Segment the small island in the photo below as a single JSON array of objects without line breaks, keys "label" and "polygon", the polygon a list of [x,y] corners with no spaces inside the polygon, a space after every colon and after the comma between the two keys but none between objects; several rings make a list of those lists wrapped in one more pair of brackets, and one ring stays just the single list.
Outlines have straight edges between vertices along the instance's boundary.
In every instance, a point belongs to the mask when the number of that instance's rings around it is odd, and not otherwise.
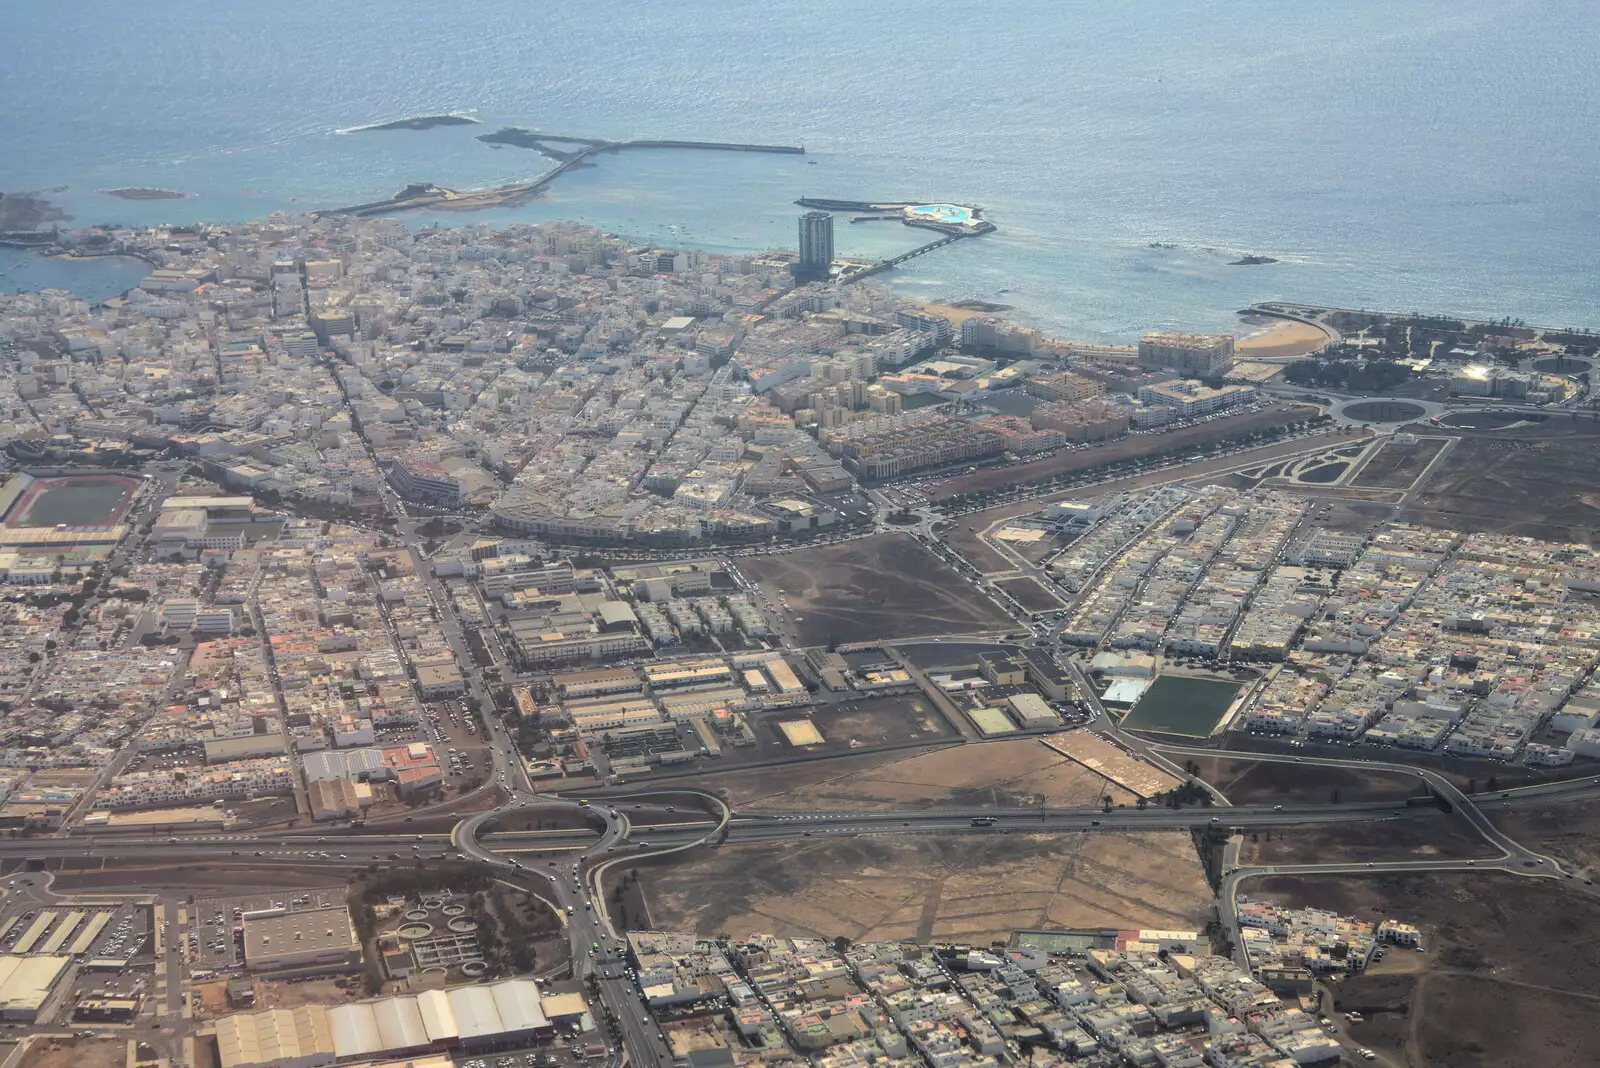
[{"label": "small island", "polygon": [[441,126],[476,125],[480,121],[470,117],[450,114],[419,116],[369,125],[356,128],[353,132],[361,132],[403,130],[414,130],[419,131]]},{"label": "small island", "polygon": [[1228,265],[1263,265],[1280,262],[1276,259],[1271,257],[1252,254],[1248,254],[1234,261],[1230,261]]},{"label": "small island", "polygon": [[145,187],[128,187],[101,191],[106,195],[128,200],[151,200],[184,199],[191,195],[181,191],[160,188]]}]

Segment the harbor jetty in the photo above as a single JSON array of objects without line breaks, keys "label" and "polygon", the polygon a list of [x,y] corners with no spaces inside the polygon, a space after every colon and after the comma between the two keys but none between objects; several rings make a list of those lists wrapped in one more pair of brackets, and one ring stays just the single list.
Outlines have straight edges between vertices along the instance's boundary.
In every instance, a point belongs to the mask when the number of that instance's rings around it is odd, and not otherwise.
[{"label": "harbor jetty", "polygon": [[395,195],[385,200],[314,212],[315,216],[346,215],[366,216],[431,208],[455,211],[517,206],[540,194],[555,179],[573,169],[582,166],[598,154],[633,149],[680,149],[789,154],[805,154],[804,146],[798,146],[646,139],[642,140],[614,141],[542,132],[515,127],[507,127],[475,138],[494,147],[505,145],[530,149],[558,162],[555,167],[528,182],[477,190],[457,191],[427,182],[412,183]]},{"label": "harbor jetty", "polygon": [[894,257],[872,263],[848,266],[839,276],[839,281],[858,281],[885,271],[962,239],[994,232],[998,227],[981,217],[983,211],[979,206],[928,202],[894,201],[864,201],[803,197],[795,202],[798,206],[827,211],[867,213],[849,216],[850,223],[898,219],[903,225],[938,231],[942,237]]}]

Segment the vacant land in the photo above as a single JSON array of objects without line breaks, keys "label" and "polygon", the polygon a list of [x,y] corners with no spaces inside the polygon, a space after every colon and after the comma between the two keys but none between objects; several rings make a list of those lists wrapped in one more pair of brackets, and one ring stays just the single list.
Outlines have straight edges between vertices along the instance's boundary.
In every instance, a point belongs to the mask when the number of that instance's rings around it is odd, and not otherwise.
[{"label": "vacant land", "polygon": [[[1583,1068],[1600,1062],[1600,962],[1586,936],[1600,925],[1600,899],[1566,890],[1551,881],[1477,872],[1379,876],[1279,877],[1259,881],[1247,890],[1253,896],[1289,904],[1321,907],[1371,920],[1394,917],[1423,927],[1427,953],[1407,962],[1408,950],[1392,949],[1384,967],[1405,960],[1416,974],[1407,991],[1404,981],[1384,977],[1386,989],[1364,990],[1362,980],[1337,984],[1334,992],[1343,1010],[1347,985],[1352,1006],[1380,999],[1395,1013],[1394,999],[1405,997],[1405,1057],[1395,1056],[1391,1063],[1426,1068]],[[1358,1024],[1348,1031],[1353,1039],[1377,1049]],[[1392,1041],[1393,1020],[1385,1020],[1375,1039]]]},{"label": "vacant land", "polygon": [[1592,543],[1600,529],[1600,484],[1595,481],[1593,460],[1600,433],[1592,422],[1573,426],[1564,422],[1491,434],[1465,436],[1435,470],[1404,518],[1413,522],[1471,532],[1490,532],[1530,536],[1548,540]]},{"label": "vacant land", "polygon": [[51,1037],[38,1040],[29,1048],[21,1060],[19,1068],[122,1068],[127,1062],[127,1040],[123,1038],[86,1039]]},{"label": "vacant land", "polygon": [[795,611],[785,624],[801,646],[983,631],[1007,626],[1011,622],[994,604],[971,588],[963,579],[909,535],[885,534],[846,543],[741,561],[741,569],[756,579],[775,602],[781,593]]},{"label": "vacant land", "polygon": [[1199,767],[1198,776],[1216,787],[1234,804],[1325,804],[1336,789],[1343,802],[1403,799],[1420,793],[1420,779],[1402,774],[1370,770],[1293,764],[1209,756],[1189,759]]},{"label": "vacant land", "polygon": [[1244,865],[1343,863],[1361,861],[1486,858],[1501,855],[1459,817],[1439,812],[1412,814],[1362,823],[1294,825],[1250,830],[1240,857]]},{"label": "vacant land", "polygon": [[739,802],[741,810],[890,810],[911,807],[970,807],[1025,808],[1037,805],[1042,793],[1048,807],[1095,807],[1108,795],[1117,803],[1133,803],[1137,797],[1095,770],[1031,739],[968,744],[898,759],[870,768],[837,769],[831,776]]},{"label": "vacant land", "polygon": [[1308,406],[1284,405],[1242,415],[1232,416],[1160,434],[1129,436],[1095,448],[1064,451],[1031,463],[981,469],[976,473],[953,478],[930,492],[930,499],[936,501],[960,494],[995,489],[1014,484],[1097,467],[1109,463],[1217,441],[1254,430],[1275,428],[1304,420],[1317,413]]},{"label": "vacant land", "polygon": [[958,734],[926,698],[916,695],[871,698],[833,704],[818,704],[807,710],[779,710],[752,716],[752,724],[760,735],[762,726],[771,730],[776,749],[761,748],[763,755],[787,754],[794,750],[782,737],[777,723],[803,718],[809,719],[823,738],[822,746],[807,746],[805,752],[826,751],[829,747],[846,750],[866,746],[882,746],[957,738]]},{"label": "vacant land", "polygon": [[879,768],[908,759],[913,755],[941,751],[931,747],[926,750],[914,750],[891,753],[869,753],[768,767],[723,771],[696,777],[694,784],[697,788],[715,792],[735,808],[755,807],[778,808],[791,807],[784,797],[819,783],[861,775],[869,775]]},{"label": "vacant land", "polygon": [[1021,579],[1007,580],[996,583],[998,587],[1010,595],[1026,610],[1034,612],[1054,611],[1063,608],[1065,603],[1036,579],[1030,577]]},{"label": "vacant land", "polygon": [[1495,809],[1485,805],[1485,811],[1501,830],[1529,848],[1551,855],[1569,870],[1591,873],[1600,868],[1600,801],[1577,801],[1529,808]]},{"label": "vacant land", "polygon": [[1212,912],[1211,896],[1189,836],[1185,833],[1020,835],[991,832],[954,836],[837,839],[728,848],[682,865],[641,871],[653,919],[662,928],[741,936],[764,931],[782,935],[984,943],[1008,937],[1012,929],[1047,927],[1129,927],[1198,928]]},{"label": "vacant land", "polygon": [[1391,438],[1372,455],[1351,482],[1354,486],[1408,489],[1445,446],[1449,442],[1442,438],[1422,438],[1412,445],[1399,445]]},{"label": "vacant land", "polygon": [[1043,744],[1111,780],[1134,794],[1149,797],[1169,791],[1180,785],[1182,781],[1169,773],[1132,756],[1094,733],[1083,731],[1070,731],[1044,740]]}]

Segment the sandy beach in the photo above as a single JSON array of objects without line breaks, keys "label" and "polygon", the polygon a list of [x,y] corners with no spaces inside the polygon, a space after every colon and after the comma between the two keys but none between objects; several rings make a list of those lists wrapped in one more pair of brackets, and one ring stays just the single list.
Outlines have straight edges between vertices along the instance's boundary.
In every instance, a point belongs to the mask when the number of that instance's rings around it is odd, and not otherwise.
[{"label": "sandy beach", "polygon": [[966,319],[983,316],[986,312],[955,307],[951,305],[927,302],[917,302],[925,311],[947,317],[957,330]]},{"label": "sandy beach", "polygon": [[1235,352],[1241,358],[1287,357],[1305,355],[1318,351],[1328,343],[1329,337],[1318,328],[1301,323],[1284,320],[1257,320],[1253,322],[1247,319],[1243,323],[1256,329],[1236,341]]}]

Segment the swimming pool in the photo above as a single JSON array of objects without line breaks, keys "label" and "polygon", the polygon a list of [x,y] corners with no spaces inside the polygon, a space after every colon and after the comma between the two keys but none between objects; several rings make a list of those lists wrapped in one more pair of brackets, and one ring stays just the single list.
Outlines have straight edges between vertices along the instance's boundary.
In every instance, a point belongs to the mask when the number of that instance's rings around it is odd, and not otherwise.
[{"label": "swimming pool", "polygon": [[966,225],[973,221],[974,215],[973,209],[959,205],[943,204],[910,206],[906,210],[908,217],[956,225]]}]

